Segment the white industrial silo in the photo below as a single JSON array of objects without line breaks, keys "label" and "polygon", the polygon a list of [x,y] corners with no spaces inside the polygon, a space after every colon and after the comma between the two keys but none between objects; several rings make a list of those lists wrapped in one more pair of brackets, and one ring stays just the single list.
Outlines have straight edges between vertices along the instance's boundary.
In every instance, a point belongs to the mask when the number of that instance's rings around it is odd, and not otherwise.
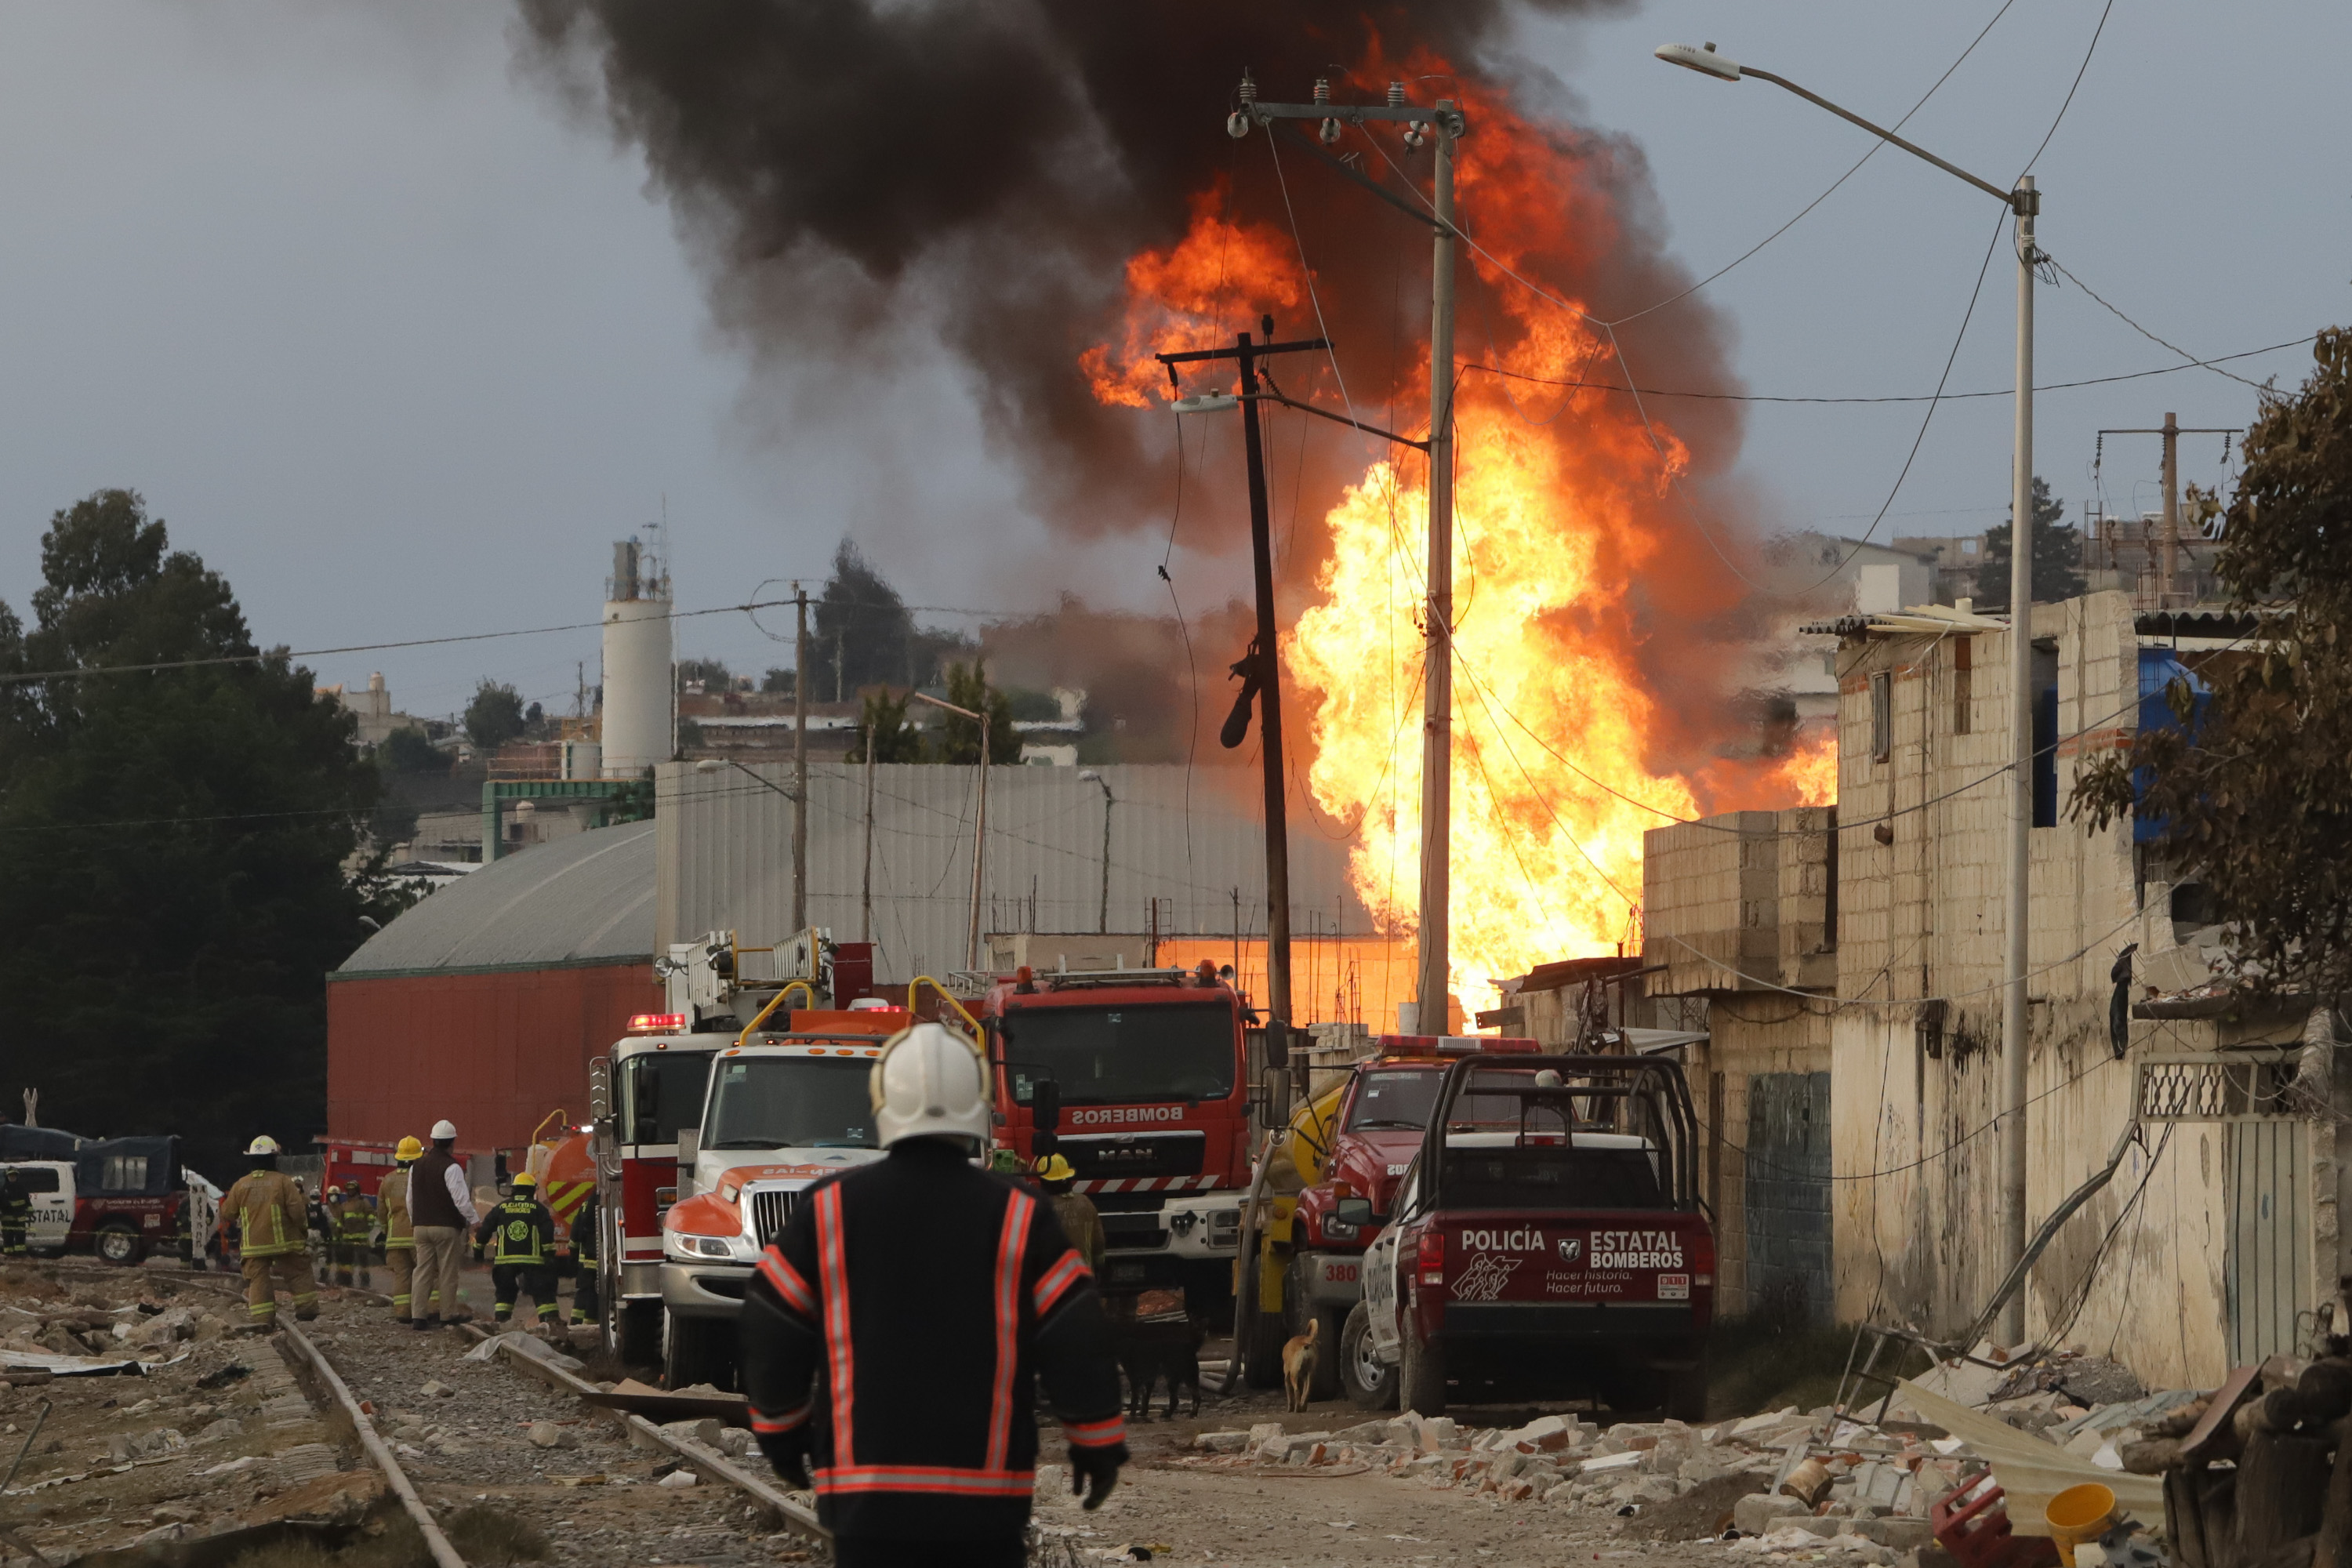
[{"label": "white industrial silo", "polygon": [[672,606],[669,582],[663,563],[650,549],[633,538],[614,544],[614,566],[603,621],[602,769],[605,778],[637,778],[653,764],[668,760],[675,751]]}]

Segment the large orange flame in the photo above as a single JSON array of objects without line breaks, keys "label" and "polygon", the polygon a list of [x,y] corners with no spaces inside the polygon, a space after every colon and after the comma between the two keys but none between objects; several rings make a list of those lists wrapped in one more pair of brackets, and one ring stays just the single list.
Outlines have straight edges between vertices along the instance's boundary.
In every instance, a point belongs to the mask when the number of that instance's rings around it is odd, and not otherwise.
[{"label": "large orange flame", "polygon": [[[1465,370],[1457,393],[1451,957],[1456,995],[1475,1004],[1493,982],[1553,959],[1606,953],[1637,932],[1643,830],[1724,805],[1813,803],[1835,796],[1835,748],[1814,738],[1782,759],[1706,766],[1706,779],[1652,764],[1662,728],[1689,733],[1690,715],[1665,713],[1643,671],[1644,615],[1715,616],[1737,607],[1741,587],[1720,562],[1698,553],[1673,484],[1690,458],[1665,419],[1600,391],[1549,388]],[[1367,442],[1367,466],[1328,510],[1309,604],[1285,637],[1286,665],[1308,731],[1307,784],[1320,808],[1356,828],[1350,863],[1356,889],[1393,934],[1412,932],[1418,889],[1425,461],[1378,454]],[[1480,250],[1463,257],[1487,289],[1486,365],[1552,383],[1605,379],[1616,368],[1606,331],[1506,277],[1575,273],[1617,240],[1617,220],[1581,149],[1512,113],[1507,100],[1481,98],[1475,136],[1462,144],[1458,189]],[[1303,302],[1307,289],[1287,233],[1226,219],[1224,189],[1202,193],[1182,241],[1130,261],[1124,338],[1089,350],[1082,364],[1102,401],[1142,405],[1161,379],[1150,353],[1225,339],[1234,300]],[[1419,384],[1356,393],[1420,399]],[[1413,75],[1444,70],[1442,62],[1414,61]],[[1377,61],[1360,74],[1370,80],[1391,74]]]}]

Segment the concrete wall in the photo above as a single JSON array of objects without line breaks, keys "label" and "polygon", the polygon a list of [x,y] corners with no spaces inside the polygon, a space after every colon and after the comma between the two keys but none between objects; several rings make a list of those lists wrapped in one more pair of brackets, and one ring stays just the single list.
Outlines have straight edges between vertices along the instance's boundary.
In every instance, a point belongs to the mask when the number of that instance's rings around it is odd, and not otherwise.
[{"label": "concrete wall", "polygon": [[[1849,1000],[1831,1022],[1835,1128],[1837,1312],[1841,1320],[1884,1315],[1944,1332],[1964,1325],[1996,1289],[2000,1271],[1999,1110],[2005,837],[2011,798],[2005,780],[1976,784],[2007,762],[2008,632],[1975,633],[1963,676],[1954,637],[1853,639],[1842,653],[1839,994]],[[2030,908],[2029,1214],[2038,1221],[2101,1163],[2130,1116],[2131,1066],[2108,1046],[2109,968],[2121,947],[2144,936],[2127,826],[2092,835],[2064,818],[2063,801],[2084,758],[2129,744],[2137,721],[2137,644],[2128,599],[2105,593],[2034,610],[2033,635],[2054,647],[2058,701],[2058,755],[2059,825],[2032,830]],[[2038,1336],[2074,1315],[2064,1342],[2118,1348],[2151,1383],[2212,1383],[2224,1373],[2221,1126],[2180,1126],[2152,1177],[2143,1151],[2061,1231],[2028,1286],[2027,1333]],[[1884,761],[1873,756],[1872,676],[1891,679],[1893,742]],[[2211,1048],[2177,1025],[2134,1027],[2132,1050]],[[2102,1240],[2145,1181],[2146,1194],[2095,1268]]]},{"label": "concrete wall", "polygon": [[[1828,1094],[1818,1095],[1822,1122],[1810,1131],[1810,1152],[1799,1157],[1776,1134],[1765,1147],[1755,1141],[1779,1123],[1770,1112],[1772,1097],[1801,1080],[1812,1091],[1831,1067],[1829,1017],[1838,960],[1832,921],[1835,896],[1835,807],[1733,813],[1650,831],[1644,837],[1643,962],[1663,969],[1643,977],[1654,1011],[1680,1007],[1681,1016],[1654,1023],[1708,1029],[1709,1040],[1686,1051],[1685,1065],[1702,1131],[1702,1185],[1717,1215],[1718,1309],[1731,1317],[1785,1304],[1817,1321],[1829,1317],[1833,1298],[1823,1215],[1830,1208]],[[1768,1275],[1802,1257],[1814,1276],[1776,1303],[1767,1300]]]}]

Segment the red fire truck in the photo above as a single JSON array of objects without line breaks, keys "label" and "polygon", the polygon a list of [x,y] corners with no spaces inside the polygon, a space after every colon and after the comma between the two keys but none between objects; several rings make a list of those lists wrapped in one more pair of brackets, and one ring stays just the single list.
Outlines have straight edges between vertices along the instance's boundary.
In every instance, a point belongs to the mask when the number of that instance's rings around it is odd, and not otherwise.
[{"label": "red fire truck", "polygon": [[1103,1286],[1112,1293],[1181,1286],[1195,1314],[1206,1317],[1231,1305],[1243,1191],[1249,1182],[1250,1101],[1242,999],[1205,962],[1195,970],[1019,971],[992,984],[974,1006],[997,1079],[997,1142],[1024,1164],[1052,1151],[1066,1158],[1103,1218],[1107,1242]]}]

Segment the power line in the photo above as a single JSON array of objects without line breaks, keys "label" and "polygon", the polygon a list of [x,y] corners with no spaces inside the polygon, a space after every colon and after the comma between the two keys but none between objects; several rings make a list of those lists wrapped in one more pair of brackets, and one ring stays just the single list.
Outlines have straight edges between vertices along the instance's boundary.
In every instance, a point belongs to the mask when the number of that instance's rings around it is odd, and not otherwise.
[{"label": "power line", "polygon": [[[2269,392],[2272,388],[2219,368],[2219,361],[2201,360],[2142,326],[2094,290],[2053,257],[2044,252],[2043,257],[2051,266],[2104,308],[2141,335],[2179,355],[2188,363],[2173,369],[2207,368],[2259,392]],[[2315,341],[2315,335],[2276,347],[2292,347]],[[2228,359],[2249,357],[2242,354],[2222,357]]]},{"label": "power line", "polygon": [[[1551,386],[1646,396],[1740,403],[1840,405],[1907,404],[1947,401],[2014,397],[2014,388],[1916,395],[1816,396],[1726,393],[1630,386],[1619,382],[1541,377],[1480,362],[1470,362],[1463,367],[1518,381]],[[2247,351],[2200,361],[2149,333],[2153,340],[2188,358],[2189,363],[2135,372],[2036,385],[2035,392],[2074,389],[2177,374],[2198,368],[2217,368],[2221,363],[2312,343],[2316,334]],[[1898,513],[1891,515],[1931,515],[1927,513]]]},{"label": "power line", "polygon": [[2101,16],[2068,91],[2048,130],[2019,176],[2020,181],[2032,170],[2063,119],[2081,84],[2112,9],[2113,0],[2105,0]]}]

